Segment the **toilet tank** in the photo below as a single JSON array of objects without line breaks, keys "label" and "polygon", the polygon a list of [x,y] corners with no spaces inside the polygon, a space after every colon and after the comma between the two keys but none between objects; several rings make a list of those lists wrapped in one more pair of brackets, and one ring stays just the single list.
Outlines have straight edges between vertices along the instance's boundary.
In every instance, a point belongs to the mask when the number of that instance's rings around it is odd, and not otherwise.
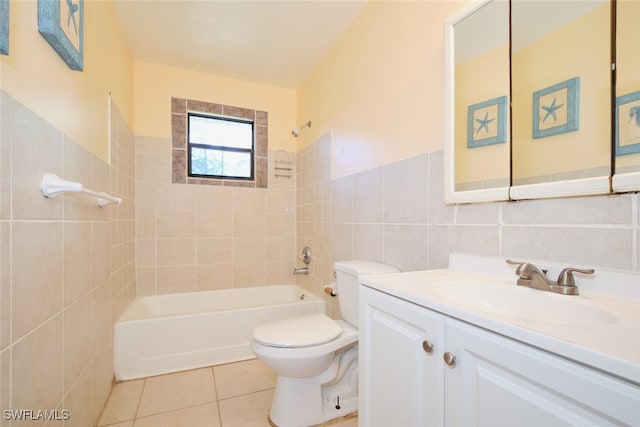
[{"label": "toilet tank", "polygon": [[338,300],[342,318],[351,324],[357,327],[358,323],[359,287],[359,277],[366,275],[379,274],[383,274],[399,272],[397,268],[384,264],[376,262],[364,260],[353,260],[349,261],[342,261],[334,263],[334,268],[336,272],[336,285],[338,293]]}]

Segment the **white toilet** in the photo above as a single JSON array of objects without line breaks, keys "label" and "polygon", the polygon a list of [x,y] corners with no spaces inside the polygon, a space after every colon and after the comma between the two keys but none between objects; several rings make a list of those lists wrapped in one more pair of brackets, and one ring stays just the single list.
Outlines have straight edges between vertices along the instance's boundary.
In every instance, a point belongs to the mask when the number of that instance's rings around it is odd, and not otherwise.
[{"label": "white toilet", "polygon": [[270,414],[271,422],[280,427],[297,427],[314,425],[355,412],[358,407],[358,332],[359,276],[399,272],[396,268],[384,264],[361,260],[335,262],[337,294],[343,320],[333,320],[322,313],[284,319],[260,325],[254,329],[251,347],[255,355],[278,373],[276,386]]}]

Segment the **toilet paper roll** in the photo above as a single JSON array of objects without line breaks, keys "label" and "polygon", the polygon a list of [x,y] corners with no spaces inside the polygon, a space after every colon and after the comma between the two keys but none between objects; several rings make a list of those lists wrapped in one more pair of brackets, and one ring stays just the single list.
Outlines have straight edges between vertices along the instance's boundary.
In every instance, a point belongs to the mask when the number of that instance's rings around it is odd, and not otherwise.
[{"label": "toilet paper roll", "polygon": [[328,294],[333,297],[337,296],[336,282],[332,282],[331,284],[324,286],[324,292]]}]

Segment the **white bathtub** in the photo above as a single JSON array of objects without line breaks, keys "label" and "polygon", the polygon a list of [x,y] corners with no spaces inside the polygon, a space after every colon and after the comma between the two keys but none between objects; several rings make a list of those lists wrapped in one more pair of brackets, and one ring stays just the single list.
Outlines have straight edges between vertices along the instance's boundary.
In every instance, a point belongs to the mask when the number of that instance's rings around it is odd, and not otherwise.
[{"label": "white bathtub", "polygon": [[326,307],[322,299],[294,285],[275,286],[220,290],[141,297],[135,298],[115,324],[114,333],[114,367],[117,380],[126,380],[254,358],[250,348],[252,330],[259,324],[285,317],[316,313],[325,313]]}]

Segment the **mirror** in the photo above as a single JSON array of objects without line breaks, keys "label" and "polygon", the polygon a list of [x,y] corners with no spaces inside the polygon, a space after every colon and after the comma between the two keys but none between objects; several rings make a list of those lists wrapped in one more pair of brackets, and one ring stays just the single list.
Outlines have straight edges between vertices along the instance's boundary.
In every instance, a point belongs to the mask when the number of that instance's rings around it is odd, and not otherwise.
[{"label": "mirror", "polygon": [[447,68],[445,90],[451,103],[446,105],[448,141],[455,142],[449,151],[445,143],[445,162],[450,165],[450,173],[445,175],[445,200],[450,202],[507,200],[510,176],[510,141],[508,100],[509,96],[509,4],[505,1],[484,1],[474,5],[472,9],[450,19],[445,34],[445,42],[448,47],[447,52],[454,52],[445,58]]},{"label": "mirror", "polygon": [[617,0],[616,5],[617,12],[616,27],[616,80],[615,127],[616,131],[614,144],[615,154],[615,173],[613,181],[613,191],[632,191],[640,188],[640,56],[637,45],[640,38],[640,3],[636,0]]},{"label": "mirror", "polygon": [[[525,198],[542,195],[553,196],[603,193],[609,192],[609,178],[611,170],[611,45],[610,40],[611,8],[608,0],[550,2],[537,0],[511,0],[511,55],[513,127],[512,138],[512,198]],[[570,183],[580,183],[580,188],[571,187]]]},{"label": "mirror", "polygon": [[[544,0],[486,0],[475,3],[445,22],[445,93],[446,99],[445,202],[449,203],[602,194],[611,192],[614,129],[612,75],[612,13],[618,3],[620,20],[617,44],[618,54],[628,57],[618,63],[619,79],[630,80],[624,93],[640,92],[640,60],[637,52],[630,52],[639,38],[639,3],[635,0],[603,0],[551,2]],[[495,122],[491,113],[499,111],[499,96],[490,96],[500,90],[512,101],[507,109],[505,153],[498,148],[499,142],[470,146],[470,121],[477,121],[476,132],[487,132],[486,127]],[[630,191],[640,189],[640,147],[637,152],[616,156],[616,175],[613,180],[614,191]],[[640,126],[629,124],[620,140],[628,147],[638,147]],[[621,106],[626,119],[640,117],[635,101]],[[500,52],[506,32],[510,40],[506,67]],[[479,85],[466,75],[471,67],[478,76],[491,76]],[[622,190],[621,171],[635,183]],[[492,69],[482,62],[482,57],[494,53]],[[498,105],[486,110],[479,97]],[[469,40],[484,49],[466,47]],[[508,178],[505,191],[505,170]],[[497,24],[506,19],[507,25]]]}]

